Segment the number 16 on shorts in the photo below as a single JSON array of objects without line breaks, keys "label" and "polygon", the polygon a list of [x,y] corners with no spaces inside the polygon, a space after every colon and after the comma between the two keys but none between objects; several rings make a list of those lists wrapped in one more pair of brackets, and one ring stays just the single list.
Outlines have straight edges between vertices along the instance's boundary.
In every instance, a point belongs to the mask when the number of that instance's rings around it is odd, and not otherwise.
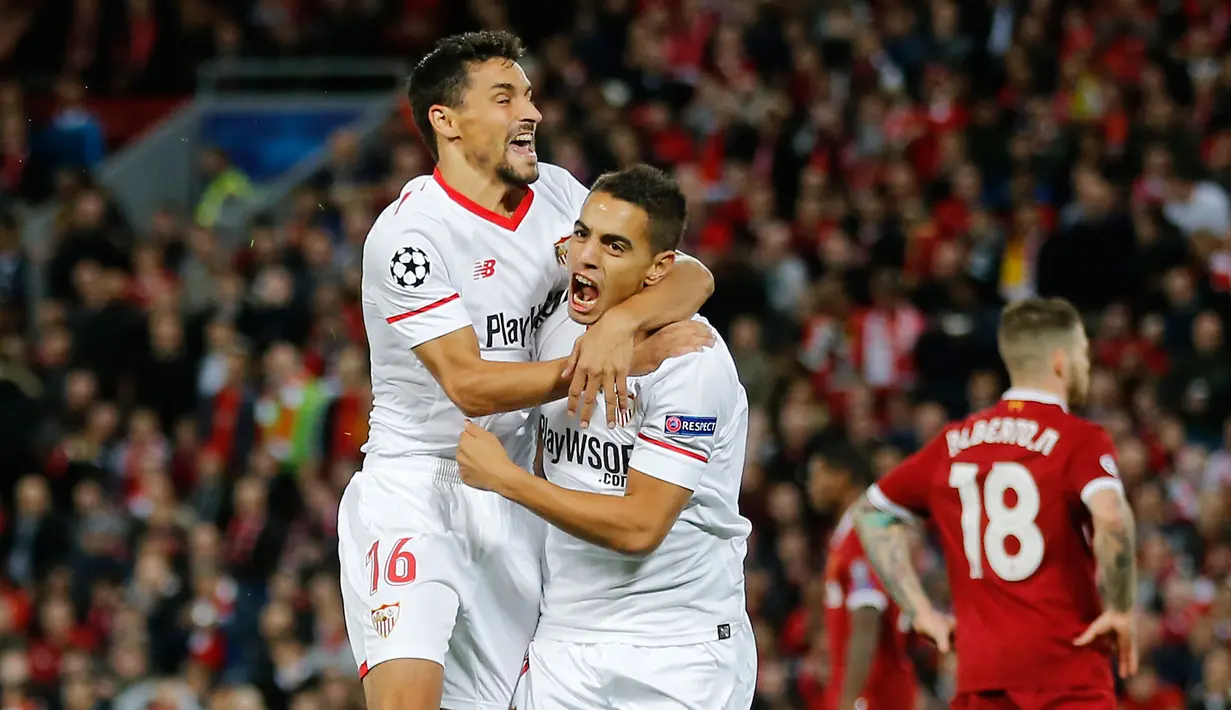
[{"label": "number 16 on shorts", "polygon": [[[382,584],[395,587],[404,586],[415,581],[417,574],[417,561],[415,555],[405,548],[412,538],[404,537],[394,541],[386,557],[382,558],[381,540],[377,540],[373,542],[365,557],[365,570],[370,580],[369,596],[375,596],[380,590]],[[372,624],[377,634],[383,638],[388,638],[400,616],[400,603],[395,601],[377,607],[371,611]]]},{"label": "number 16 on shorts", "polygon": [[382,568],[381,559],[381,540],[374,541],[369,549],[365,558],[365,568],[369,573],[371,584],[369,593],[372,597],[377,593],[382,582],[382,570],[384,583],[393,586],[403,586],[415,581],[417,573],[417,560],[413,553],[404,548],[413,538],[406,537],[395,540]]}]

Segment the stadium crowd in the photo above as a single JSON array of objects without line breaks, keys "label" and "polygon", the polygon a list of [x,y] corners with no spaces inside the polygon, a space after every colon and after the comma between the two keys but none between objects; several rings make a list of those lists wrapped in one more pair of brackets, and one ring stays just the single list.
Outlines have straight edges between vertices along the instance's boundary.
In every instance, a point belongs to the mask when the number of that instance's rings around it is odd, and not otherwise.
[{"label": "stadium crowd", "polygon": [[[1216,0],[835,2],[706,0],[581,2],[545,19],[514,2],[472,0],[455,13],[432,2],[63,0],[58,26],[37,3],[0,0],[0,67],[36,66],[35,82],[0,81],[0,193],[29,166],[23,96],[55,87],[62,102],[83,85],[101,92],[180,91],[195,61],[217,55],[415,50],[440,32],[489,26],[519,30],[534,50],[526,63],[543,116],[538,153],[588,182],[605,170],[644,161],[671,168],[691,199],[688,249],[711,265],[718,287],[703,312],[727,335],[753,408],[741,510],[755,522],[748,562],[748,601],[760,652],[759,708],[816,710],[829,677],[822,619],[827,534],[835,524],[811,505],[809,479],[818,443],[835,436],[856,443],[882,473],[954,417],[995,401],[1005,383],[995,352],[995,317],[1002,302],[1033,293],[1068,296],[1087,314],[1095,361],[1088,415],[1112,432],[1140,530],[1143,670],[1122,689],[1125,710],[1210,710],[1231,703],[1231,364],[1225,330],[1231,314],[1231,8]],[[238,251],[229,251],[183,207],[162,211],[138,234],[89,176],[56,180],[57,226],[53,243],[22,247],[15,211],[0,212],[0,501],[0,708],[27,710],[310,710],[362,708],[338,595],[335,522],[340,492],[359,461],[370,397],[358,296],[359,251],[374,214],[430,163],[408,121],[395,115],[373,143],[337,134],[328,166],[299,192],[286,213],[255,221]],[[954,664],[919,646],[917,663],[930,707],[948,697]],[[935,598],[944,598],[942,562],[927,544],[917,553]],[[373,27],[386,44],[358,42]]]}]

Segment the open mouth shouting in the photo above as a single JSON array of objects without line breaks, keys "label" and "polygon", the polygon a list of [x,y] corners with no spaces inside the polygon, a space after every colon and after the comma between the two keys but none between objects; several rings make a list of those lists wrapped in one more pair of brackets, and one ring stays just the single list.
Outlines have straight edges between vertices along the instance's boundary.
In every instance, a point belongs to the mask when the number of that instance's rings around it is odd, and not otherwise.
[{"label": "open mouth shouting", "polygon": [[527,160],[533,161],[537,159],[535,148],[535,135],[534,131],[528,131],[525,130],[513,136],[509,142],[509,147],[512,152],[521,157]]},{"label": "open mouth shouting", "polygon": [[574,273],[570,281],[570,294],[569,303],[574,312],[582,315],[590,313],[598,303],[599,293],[599,288],[592,280],[578,273]]}]

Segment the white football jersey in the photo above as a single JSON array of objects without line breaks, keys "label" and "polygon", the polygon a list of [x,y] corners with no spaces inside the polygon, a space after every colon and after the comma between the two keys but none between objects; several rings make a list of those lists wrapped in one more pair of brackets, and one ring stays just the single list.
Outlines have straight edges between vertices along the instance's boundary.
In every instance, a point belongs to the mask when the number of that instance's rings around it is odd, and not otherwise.
[{"label": "white football jersey", "polygon": [[[540,163],[539,176],[512,217],[484,209],[448,186],[438,172],[411,180],[376,220],[364,244],[361,288],[364,320],[371,353],[371,374],[374,398],[368,439],[362,449],[368,457],[393,458],[415,455],[453,458],[465,418],[413,352],[415,347],[461,328],[473,327],[484,359],[508,362],[531,362],[532,334],[563,301],[568,278],[561,256],[589,191],[564,169]],[[474,421],[500,437],[515,461],[526,462],[533,453],[533,431],[527,410],[479,418]]]},{"label": "white football jersey", "polygon": [[[632,408],[623,426],[609,428],[601,421],[582,431],[576,416],[568,416],[566,400],[543,405],[539,420],[544,471],[549,481],[569,489],[623,496],[629,468],[691,490],[693,494],[659,548],[647,556],[630,556],[597,546],[550,527],[545,548],[544,591],[537,637],[582,643],[615,642],[657,646],[688,644],[725,638],[746,621],[743,566],[750,523],[738,513],[738,500],[745,454],[748,406],[732,357],[722,339],[707,350],[668,360],[653,374],[628,379]],[[571,320],[565,307],[552,314],[537,335],[536,358],[542,360],[567,356],[585,327]],[[604,410],[601,397],[596,412]]]}]

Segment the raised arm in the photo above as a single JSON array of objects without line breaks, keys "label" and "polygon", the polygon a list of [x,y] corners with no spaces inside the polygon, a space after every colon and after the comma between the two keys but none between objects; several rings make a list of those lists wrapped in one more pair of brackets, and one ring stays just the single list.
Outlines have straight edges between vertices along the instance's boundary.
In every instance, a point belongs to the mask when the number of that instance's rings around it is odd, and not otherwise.
[{"label": "raised arm", "polygon": [[[564,397],[570,382],[564,379],[566,360],[512,363],[483,360],[472,321],[444,259],[424,229],[409,229],[394,233],[384,233],[374,229],[364,253],[364,297],[384,321],[377,333],[369,326],[369,339],[384,340],[389,352],[413,351],[459,409],[468,416],[481,416],[527,408]],[[703,347],[709,341],[693,330],[646,340],[634,348],[632,368],[641,373],[652,371],[664,358]]]},{"label": "raised arm", "polygon": [[474,417],[529,408],[564,397],[571,381],[564,377],[565,359],[536,362],[504,362],[483,360],[473,328],[465,327],[416,347],[413,352],[424,364],[452,402],[467,416]]},{"label": "raised arm", "polygon": [[707,267],[695,258],[677,252],[674,265],[660,283],[642,290],[608,312],[600,322],[606,321],[614,316],[617,323],[632,337],[638,332],[649,333],[669,324],[689,319],[698,312],[714,291],[714,279]]}]

